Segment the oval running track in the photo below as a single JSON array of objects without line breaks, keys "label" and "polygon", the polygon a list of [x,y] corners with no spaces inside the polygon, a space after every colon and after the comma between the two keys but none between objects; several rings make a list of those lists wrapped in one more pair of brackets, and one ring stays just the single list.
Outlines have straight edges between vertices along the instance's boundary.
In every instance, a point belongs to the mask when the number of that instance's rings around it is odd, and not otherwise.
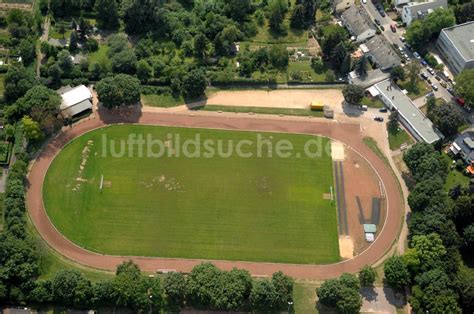
[{"label": "oval running track", "polygon": [[172,270],[188,272],[196,265],[207,260],[199,259],[188,259],[105,255],[89,251],[76,245],[61,234],[50,221],[43,205],[42,185],[49,166],[56,155],[66,143],[88,131],[114,123],[136,123],[148,125],[173,126],[238,130],[301,133],[326,136],[342,142],[354,149],[368,161],[378,174],[383,183],[387,200],[387,213],[385,223],[376,240],[363,252],[351,259],[332,264],[320,265],[211,260],[219,268],[229,270],[234,267],[246,269],[254,276],[268,276],[277,271],[281,271],[295,278],[314,279],[334,278],[345,272],[354,273],[364,266],[373,264],[385,255],[398,236],[402,220],[402,199],[395,176],[385,163],[363,143],[359,125],[325,121],[320,119],[278,117],[218,114],[219,113],[193,114],[142,112],[137,116],[132,118],[102,112],[98,118],[89,119],[63,131],[48,142],[32,164],[28,177],[27,202],[28,211],[34,225],[47,244],[66,258],[82,265],[102,270],[115,271],[116,266],[124,261],[132,259],[143,271],[154,272],[161,270]]}]

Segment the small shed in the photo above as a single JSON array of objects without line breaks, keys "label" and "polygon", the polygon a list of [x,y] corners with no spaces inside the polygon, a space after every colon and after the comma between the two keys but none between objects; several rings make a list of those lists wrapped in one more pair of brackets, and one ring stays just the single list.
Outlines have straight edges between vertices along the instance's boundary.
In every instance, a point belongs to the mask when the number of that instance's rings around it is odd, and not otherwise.
[{"label": "small shed", "polygon": [[376,229],[377,229],[375,224],[364,224],[363,226],[365,234],[366,233],[371,233],[375,234],[376,233]]}]

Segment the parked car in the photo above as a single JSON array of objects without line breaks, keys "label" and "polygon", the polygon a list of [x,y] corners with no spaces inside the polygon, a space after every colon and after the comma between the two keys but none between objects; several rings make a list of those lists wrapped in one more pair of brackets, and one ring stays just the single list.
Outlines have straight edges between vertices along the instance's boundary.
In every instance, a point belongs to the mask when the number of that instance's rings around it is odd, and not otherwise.
[{"label": "parked car", "polygon": [[438,91],[439,88],[438,87],[436,84],[431,84],[432,89],[436,91]]},{"label": "parked car", "polygon": [[426,80],[427,78],[428,80],[428,78],[427,74],[423,72],[423,73],[420,74],[421,77]]},{"label": "parked car", "polygon": [[396,43],[393,43],[393,45],[397,50],[399,47],[400,46]]},{"label": "parked car", "polygon": [[447,83],[445,81],[441,81],[440,84],[443,88],[446,88],[447,87]]},{"label": "parked car", "polygon": [[428,97],[426,98],[430,97],[434,97],[434,93],[432,92],[430,92],[426,94],[425,97]]},{"label": "parked car", "polygon": [[379,112],[384,113],[385,113],[389,110],[386,108],[381,108],[380,107]]},{"label": "parked car", "polygon": [[413,53],[416,59],[421,59],[421,56],[416,52]]},{"label": "parked car", "polygon": [[367,3],[367,0],[362,0],[362,3],[365,4]]},{"label": "parked car", "polygon": [[382,122],[384,121],[384,118],[379,116],[375,116],[374,119],[375,121]]},{"label": "parked car", "polygon": [[411,45],[405,42],[404,44],[407,49],[411,49]]},{"label": "parked car", "polygon": [[374,19],[374,21],[379,27],[381,24],[381,23],[378,19]]},{"label": "parked car", "polygon": [[428,65],[427,62],[423,59],[420,61],[422,65],[426,67]]},{"label": "parked car", "polygon": [[463,98],[459,97],[455,97],[456,102],[460,105],[463,106],[465,105],[465,100]]},{"label": "parked car", "polygon": [[428,77],[426,80],[431,86],[432,82]]},{"label": "parked car", "polygon": [[436,80],[441,81],[441,79],[437,74],[435,77]]},{"label": "parked car", "polygon": [[404,36],[400,36],[400,38],[399,38],[401,42],[405,42],[405,40],[406,40]]},{"label": "parked car", "polygon": [[430,67],[428,67],[427,70],[431,75],[434,75],[435,73],[435,71]]},{"label": "parked car", "polygon": [[383,17],[387,16],[386,15],[384,11],[383,10],[379,10],[379,14]]},{"label": "parked car", "polygon": [[404,49],[402,47],[398,47],[398,50],[401,51],[399,52],[403,54],[404,53]]},{"label": "parked car", "polygon": [[454,90],[452,88],[448,87],[447,90],[451,95],[454,95]]},{"label": "parked car", "polygon": [[390,29],[393,30],[391,31],[395,33],[397,30],[396,25],[395,24],[391,24],[390,27]]}]

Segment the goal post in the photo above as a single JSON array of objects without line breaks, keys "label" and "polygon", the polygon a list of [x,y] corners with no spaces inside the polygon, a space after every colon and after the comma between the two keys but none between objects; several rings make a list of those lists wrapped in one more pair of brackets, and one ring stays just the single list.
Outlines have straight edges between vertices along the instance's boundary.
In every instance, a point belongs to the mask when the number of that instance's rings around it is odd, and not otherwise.
[{"label": "goal post", "polygon": [[103,189],[103,185],[104,177],[102,174],[101,177],[99,189],[102,190]]}]

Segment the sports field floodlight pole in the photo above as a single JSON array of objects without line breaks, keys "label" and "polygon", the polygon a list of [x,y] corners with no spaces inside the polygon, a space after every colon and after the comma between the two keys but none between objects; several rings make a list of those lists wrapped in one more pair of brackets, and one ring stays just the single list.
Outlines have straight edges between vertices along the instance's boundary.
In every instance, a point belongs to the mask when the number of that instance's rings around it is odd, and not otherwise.
[{"label": "sports field floodlight pole", "polygon": [[290,313],[290,309],[293,304],[293,301],[288,301],[288,311],[286,312]]}]

